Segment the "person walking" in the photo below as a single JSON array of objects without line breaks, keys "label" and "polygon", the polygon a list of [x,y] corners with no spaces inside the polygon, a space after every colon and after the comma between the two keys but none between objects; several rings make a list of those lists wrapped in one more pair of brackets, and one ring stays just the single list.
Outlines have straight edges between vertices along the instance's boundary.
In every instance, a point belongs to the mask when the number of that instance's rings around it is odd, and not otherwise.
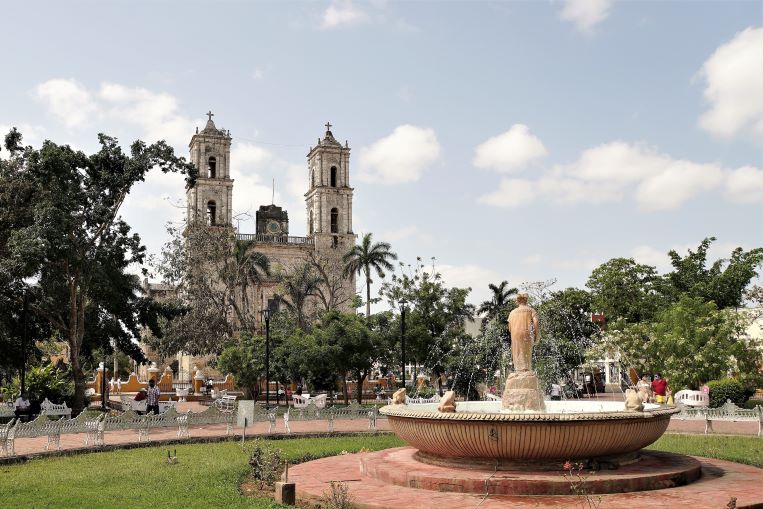
[{"label": "person walking", "polygon": [[561,400],[561,390],[562,392],[561,386],[557,383],[552,383],[551,386],[550,395],[550,399],[553,401],[557,401]]},{"label": "person walking", "polygon": [[160,389],[156,384],[154,379],[149,379],[149,388],[147,392],[147,414],[154,412],[154,414],[159,414],[159,401],[161,393]]}]

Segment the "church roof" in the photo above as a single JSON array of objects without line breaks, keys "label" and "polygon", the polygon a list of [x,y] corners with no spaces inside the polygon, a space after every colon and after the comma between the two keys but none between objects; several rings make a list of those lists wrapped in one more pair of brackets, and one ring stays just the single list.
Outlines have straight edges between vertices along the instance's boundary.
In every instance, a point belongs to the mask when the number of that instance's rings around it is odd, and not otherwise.
[{"label": "church roof", "polygon": [[341,144],[334,138],[333,134],[330,129],[332,124],[328,123],[326,125],[327,130],[323,139],[319,141],[319,145],[324,146],[334,146],[341,147]]},{"label": "church roof", "polygon": [[213,122],[211,117],[215,115],[211,111],[207,113],[208,117],[209,117],[205,127],[199,134],[219,136],[229,136],[228,132],[224,129],[217,129],[215,123]]}]

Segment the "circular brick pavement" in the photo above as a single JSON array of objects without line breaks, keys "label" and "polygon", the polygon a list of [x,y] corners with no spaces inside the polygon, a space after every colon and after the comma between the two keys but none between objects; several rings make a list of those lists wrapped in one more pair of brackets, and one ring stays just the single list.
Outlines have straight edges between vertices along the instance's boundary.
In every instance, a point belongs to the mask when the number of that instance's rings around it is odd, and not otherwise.
[{"label": "circular brick pavement", "polygon": [[[327,492],[330,481],[342,481],[347,483],[352,501],[357,507],[366,509],[399,508],[406,507],[415,508],[458,509],[476,507],[487,509],[503,507],[522,508],[540,507],[561,508],[587,506],[586,498],[579,495],[500,495],[491,493],[491,472],[478,481],[486,488],[480,493],[467,493],[455,491],[435,491],[391,484],[364,474],[361,464],[373,464],[376,456],[381,461],[384,457],[409,448],[400,448],[372,453],[348,454],[312,461],[289,468],[289,481],[296,483],[297,495],[300,500],[313,503]],[[693,483],[684,486],[626,493],[591,495],[592,499],[608,509],[628,509],[654,507],[675,509],[684,508],[698,509],[709,508],[717,509],[726,507],[732,497],[736,498],[736,508],[763,507],[763,469],[720,460],[695,458],[701,465],[702,476]],[[451,477],[457,490],[459,485],[458,478],[463,475],[474,477],[474,470],[467,474],[454,470]],[[595,476],[613,476],[613,472],[599,472],[588,476],[585,486],[590,486]],[[401,476],[412,472],[415,467],[398,465]],[[416,464],[415,469],[432,468],[429,465]],[[563,479],[563,473],[560,469],[558,476]],[[450,488],[443,485],[440,489],[446,490]],[[542,472],[546,477],[550,472]]]}]

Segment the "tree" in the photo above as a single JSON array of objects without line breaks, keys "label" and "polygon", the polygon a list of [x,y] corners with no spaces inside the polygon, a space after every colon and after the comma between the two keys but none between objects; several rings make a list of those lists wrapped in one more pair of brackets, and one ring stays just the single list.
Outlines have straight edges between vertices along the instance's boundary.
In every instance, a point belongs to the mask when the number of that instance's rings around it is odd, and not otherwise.
[{"label": "tree", "polygon": [[613,258],[593,270],[586,285],[591,290],[593,310],[604,312],[608,322],[623,320],[628,323],[637,323],[652,319],[657,311],[665,301],[664,292],[664,283],[654,267],[637,263],[631,258]]},{"label": "tree", "polygon": [[497,286],[492,283],[488,285],[492,293],[490,301],[483,301],[477,310],[477,314],[484,315],[482,322],[483,330],[486,324],[498,316],[502,317],[516,305],[511,298],[518,293],[518,289],[514,287],[508,288],[508,282],[504,280]]},{"label": "tree", "polygon": [[388,299],[391,307],[396,308],[403,298],[408,302],[409,311],[406,317],[406,358],[413,360],[415,365],[423,364],[427,368],[438,378],[444,373],[447,357],[454,344],[454,340],[463,334],[466,320],[471,319],[475,311],[474,306],[465,302],[471,288],[450,288],[446,287],[439,272],[434,268],[430,271],[421,263],[421,259],[417,257],[417,263],[412,273],[393,274],[390,282],[384,282],[380,293]]},{"label": "tree", "polygon": [[0,274],[3,284],[18,286],[23,278],[37,278],[41,297],[29,310],[46,322],[68,342],[71,356],[71,369],[75,387],[75,403],[77,411],[84,401],[85,380],[81,365],[88,345],[104,343],[105,336],[111,338],[120,349],[139,359],[143,357],[134,340],[140,337],[140,322],[156,310],[141,297],[138,277],[127,272],[129,265],[143,263],[145,251],[137,234],[131,234],[129,225],[119,217],[121,205],[135,183],[142,181],[152,168],[186,174],[186,184],[192,187],[197,173],[194,167],[174,155],[172,148],[162,141],[151,145],[139,141],[133,142],[129,155],[123,153],[116,139],[99,134],[100,151],[91,155],[46,141],[39,150],[21,146],[21,137],[14,128],[5,139],[10,158],[0,161]]},{"label": "tree", "polygon": [[152,260],[153,267],[165,283],[175,288],[174,295],[163,303],[165,307],[171,307],[175,310],[170,319],[160,321],[163,333],[161,338],[148,336],[144,341],[164,356],[183,351],[195,355],[218,353],[228,344],[237,331],[254,331],[258,311],[256,303],[250,302],[251,289],[270,277],[270,263],[265,255],[254,250],[254,243],[237,240],[233,231],[226,228],[214,228],[191,225],[182,230],[171,225],[167,228],[170,238],[163,248],[159,259]]},{"label": "tree", "polygon": [[390,261],[397,260],[397,255],[390,251],[391,247],[390,243],[384,242],[372,243],[372,234],[369,233],[364,235],[360,244],[354,246],[349,252],[344,255],[343,259],[345,266],[344,275],[348,276],[354,273],[365,275],[366,291],[366,318],[370,317],[370,306],[371,302],[370,287],[372,282],[371,275],[374,270],[380,279],[385,277],[384,270],[391,271],[395,268]]},{"label": "tree", "polygon": [[354,290],[350,293],[346,287],[346,274],[344,274],[344,265],[342,260],[336,257],[330,256],[324,256],[314,250],[310,250],[308,256],[309,262],[312,268],[321,277],[321,282],[316,289],[316,294],[324,311],[336,310],[348,303],[352,302],[356,296]]},{"label": "tree", "polygon": [[682,295],[678,301],[660,312],[653,323],[631,324],[616,336],[617,345],[624,361],[646,372],[660,372],[669,379],[674,391],[685,388],[696,389],[704,382],[721,378],[730,373],[748,374],[755,371],[762,360],[760,346],[754,339],[738,334],[737,314],[732,310],[719,310],[714,302],[704,302],[702,298]]},{"label": "tree", "polygon": [[280,287],[284,294],[283,303],[290,310],[296,314],[298,324],[301,328],[305,329],[307,325],[306,310],[306,305],[309,297],[316,295],[323,278],[314,272],[312,267],[308,262],[295,267],[289,271],[284,273],[280,277]]},{"label": "tree", "polygon": [[264,364],[265,354],[265,338],[245,332],[240,336],[237,344],[226,347],[219,356],[217,364],[221,371],[233,374],[236,384],[247,389],[247,398],[257,399],[260,379],[265,377],[265,368]]},{"label": "tree", "polygon": [[564,379],[570,380],[572,370],[584,364],[586,354],[598,341],[599,327],[591,321],[592,297],[587,291],[575,288],[568,288],[560,291],[551,292],[547,299],[537,304],[541,330],[541,340],[533,350],[533,363],[540,379],[548,385]]},{"label": "tree", "polygon": [[703,239],[696,251],[688,250],[688,254],[682,258],[674,249],[668,253],[674,270],[666,275],[670,285],[672,295],[675,301],[683,294],[700,298],[706,302],[712,301],[721,309],[741,306],[745,290],[758,273],[757,269],[763,262],[763,248],[756,248],[745,252],[740,246],[733,250],[728,260],[722,259],[717,260],[707,267],[707,252],[715,237]]}]

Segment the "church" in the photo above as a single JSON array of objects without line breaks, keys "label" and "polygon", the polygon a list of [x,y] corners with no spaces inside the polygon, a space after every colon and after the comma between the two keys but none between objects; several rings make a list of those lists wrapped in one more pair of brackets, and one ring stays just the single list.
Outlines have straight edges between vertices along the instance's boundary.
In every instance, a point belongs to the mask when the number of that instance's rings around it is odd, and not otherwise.
[{"label": "church", "polygon": [[[327,123],[324,136],[308,151],[305,175],[306,237],[291,236],[288,212],[275,204],[261,205],[256,212],[255,233],[234,232],[237,240],[251,242],[254,250],[267,256],[274,275],[310,263],[324,279],[322,291],[308,302],[308,308],[330,307],[347,312],[352,311],[355,292],[355,276],[344,277],[342,258],[354,245],[357,237],[352,228],[353,189],[350,185],[350,149],[346,141],[344,146],[336,140],[331,131],[331,124]],[[189,146],[190,160],[200,171],[195,186],[187,190],[187,220],[189,226],[233,230],[233,192],[234,180],[230,178],[232,138],[230,132],[216,127],[210,110],[206,127],[192,136]],[[274,310],[280,298],[276,277],[270,277],[251,291],[250,306],[258,308],[249,311],[261,321],[260,311],[266,307]]]}]

